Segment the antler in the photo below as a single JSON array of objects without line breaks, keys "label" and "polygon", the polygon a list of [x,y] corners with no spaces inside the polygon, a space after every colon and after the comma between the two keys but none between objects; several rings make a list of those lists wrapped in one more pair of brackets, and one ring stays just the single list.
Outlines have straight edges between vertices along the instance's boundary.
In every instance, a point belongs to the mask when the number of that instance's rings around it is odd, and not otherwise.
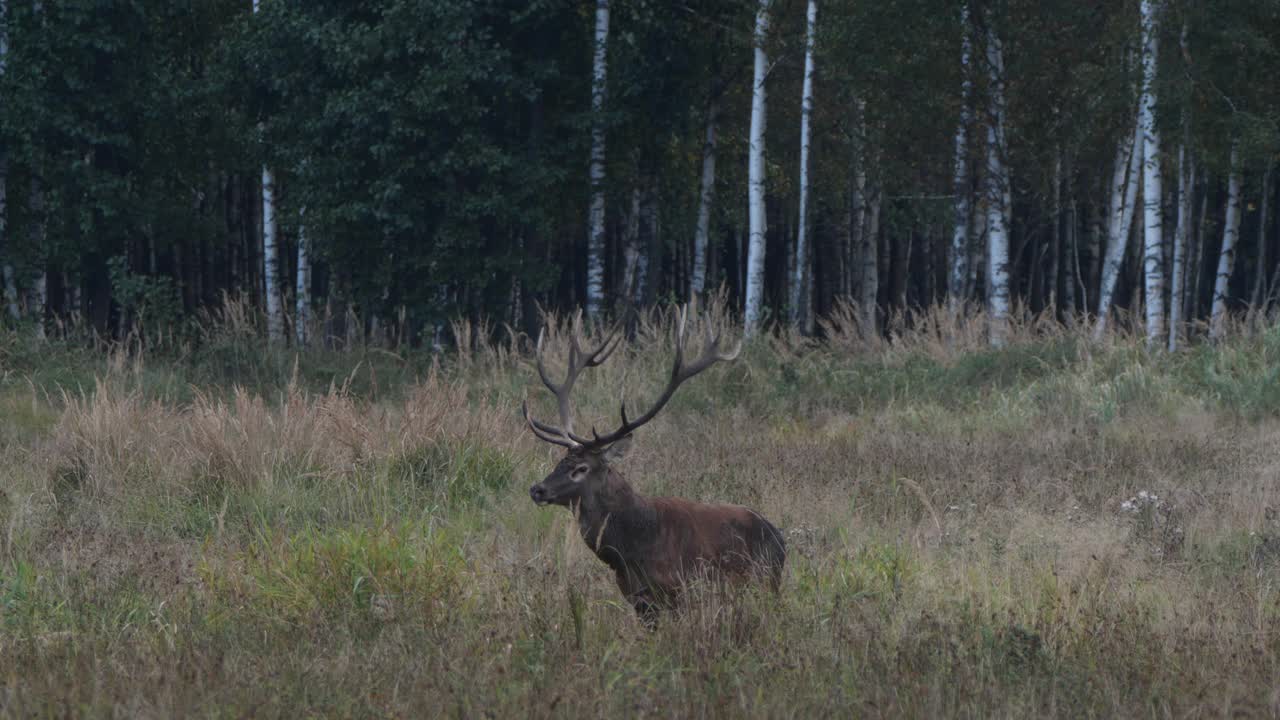
[{"label": "antler", "polygon": [[621,426],[615,431],[602,436],[593,431],[593,438],[589,443],[579,441],[582,445],[603,446],[611,444],[627,436],[656,416],[671,398],[682,383],[705,370],[718,361],[731,361],[737,358],[741,349],[741,342],[729,353],[722,352],[720,348],[721,335],[714,331],[710,322],[706,326],[706,343],[699,358],[690,365],[684,365],[685,333],[687,314],[687,306],[677,309],[676,341],[675,356],[670,379],[666,388],[652,407],[634,421],[628,419],[625,400],[621,404]]},{"label": "antler", "polygon": [[560,428],[531,418],[526,400],[522,405],[523,415],[532,432],[543,441],[570,448],[591,444],[592,440],[576,435],[573,430],[570,394],[578,376],[583,369],[600,365],[621,345],[621,337],[617,330],[608,335],[602,344],[589,353],[584,353],[579,343],[578,334],[581,314],[580,310],[572,320],[570,332],[571,343],[565,381],[558,384],[551,380],[544,364],[542,352],[545,330],[539,333],[535,357],[537,370],[544,384],[556,396],[560,422]]}]

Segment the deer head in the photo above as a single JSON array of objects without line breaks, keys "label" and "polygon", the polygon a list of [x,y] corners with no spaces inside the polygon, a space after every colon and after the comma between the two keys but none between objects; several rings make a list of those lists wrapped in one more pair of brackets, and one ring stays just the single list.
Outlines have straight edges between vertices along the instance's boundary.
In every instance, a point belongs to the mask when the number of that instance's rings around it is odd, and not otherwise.
[{"label": "deer head", "polygon": [[685,355],[687,308],[682,307],[677,312],[674,362],[667,386],[649,409],[634,420],[628,417],[625,399],[621,403],[619,427],[602,435],[592,428],[590,438],[574,432],[570,394],[581,370],[602,364],[620,346],[621,338],[616,330],[591,352],[583,352],[578,340],[579,315],[575,317],[570,330],[570,348],[565,381],[555,383],[547,373],[542,354],[544,334],[539,334],[536,352],[536,367],[543,382],[556,398],[559,411],[559,427],[531,418],[526,401],[522,407],[524,417],[530,429],[539,439],[566,448],[565,455],[549,475],[530,489],[531,499],[538,504],[570,505],[581,497],[585,489],[601,482],[608,475],[609,464],[623,456],[629,447],[632,433],[655,417],[664,407],[681,384],[719,361],[731,361],[739,355],[740,344],[730,352],[723,352],[720,346],[721,338],[708,323],[706,342],[699,357],[686,365]]}]

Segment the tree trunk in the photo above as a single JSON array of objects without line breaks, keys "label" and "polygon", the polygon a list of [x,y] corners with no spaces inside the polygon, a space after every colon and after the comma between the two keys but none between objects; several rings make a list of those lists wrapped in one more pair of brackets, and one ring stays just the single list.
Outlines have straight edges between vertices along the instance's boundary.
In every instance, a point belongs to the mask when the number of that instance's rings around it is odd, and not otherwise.
[{"label": "tree trunk", "polygon": [[1269,206],[1271,191],[1272,168],[1268,168],[1263,174],[1260,204],[1259,202],[1257,257],[1251,304],[1251,310],[1259,311],[1263,310],[1267,291],[1266,287],[1268,258],[1267,249],[1267,237]]},{"label": "tree trunk", "polygon": [[1079,298],[1084,298],[1087,294],[1083,281],[1080,264],[1078,208],[1072,179],[1074,175],[1070,156],[1068,156],[1065,173],[1067,192],[1065,232],[1065,248],[1062,269],[1064,275],[1062,285],[1064,306],[1069,316],[1075,316],[1080,310]]},{"label": "tree trunk", "polygon": [[[274,195],[274,182],[271,172],[264,167],[262,174],[263,263],[264,288],[266,304],[268,339],[273,343],[283,340],[283,312],[280,292],[278,285],[279,278],[277,236],[278,225],[276,215]],[[200,270],[203,276],[203,257]]]},{"label": "tree trunk", "polygon": [[866,216],[866,225],[862,234],[860,266],[861,270],[860,285],[860,308],[862,315],[862,331],[869,335],[878,334],[879,257],[879,233],[882,198],[879,186],[870,188]]},{"label": "tree trunk", "polygon": [[37,339],[45,339],[45,319],[47,300],[47,274],[46,249],[47,241],[45,207],[45,195],[37,181],[33,179],[30,191],[29,207],[31,212],[30,243],[38,255],[38,264],[28,296],[27,310],[34,320]]},{"label": "tree trunk", "polygon": [[1189,320],[1193,320],[1198,314],[1201,306],[1200,300],[1205,251],[1205,239],[1208,214],[1209,192],[1207,171],[1202,170],[1200,185],[1204,190],[1202,195],[1193,246],[1189,256],[1189,274],[1190,290],[1186,315]]},{"label": "tree trunk", "polygon": [[1160,158],[1160,139],[1155,120],[1156,92],[1155,82],[1158,57],[1158,36],[1159,24],[1156,15],[1155,0],[1142,0],[1142,84],[1140,106],[1140,124],[1143,134],[1144,278],[1146,334],[1148,348],[1158,348],[1164,336],[1164,313],[1163,298],[1164,280],[1162,206],[1163,197]]},{"label": "tree trunk", "polygon": [[14,270],[11,264],[5,263],[2,267],[4,291],[4,297],[8,314],[14,322],[20,321],[21,317],[18,301],[18,291],[16,283]]},{"label": "tree trunk", "polygon": [[637,283],[640,289],[640,303],[646,306],[651,306],[656,302],[658,291],[661,286],[661,276],[663,268],[659,202],[659,198],[655,179],[651,177],[646,181],[646,188],[641,198],[640,225],[641,252],[637,274]]},{"label": "tree trunk", "polygon": [[970,105],[973,85],[970,66],[971,44],[971,34],[967,2],[962,2],[960,7],[962,32],[961,73],[962,77],[961,94],[961,111],[954,138],[953,183],[953,228],[951,248],[951,261],[948,286],[948,301],[950,312],[954,316],[967,298],[966,290],[970,257],[970,187],[968,149],[968,131],[971,118]]},{"label": "tree trunk", "polygon": [[1051,215],[1051,238],[1047,270],[1045,274],[1046,307],[1057,312],[1059,273],[1059,264],[1062,253],[1062,205],[1061,192],[1063,165],[1061,148],[1055,148]]},{"label": "tree trunk", "polygon": [[[297,243],[297,258],[295,292],[295,339],[298,347],[304,347],[307,343],[307,335],[310,319],[310,310],[311,264],[309,252],[309,240],[306,235],[306,225],[300,222]],[[305,217],[305,207],[299,214]]]},{"label": "tree trunk", "polygon": [[638,184],[633,187],[630,207],[623,230],[623,267],[621,293],[627,303],[637,305],[641,298],[641,289],[637,280],[641,254],[640,234],[641,190]]},{"label": "tree trunk", "polygon": [[589,181],[591,194],[588,225],[586,308],[589,319],[597,321],[604,309],[605,221],[605,142],[604,109],[607,93],[607,69],[606,65],[609,25],[609,0],[597,0],[593,64],[591,107],[592,115]]},{"label": "tree trunk", "polygon": [[1242,171],[1240,165],[1237,145],[1233,143],[1230,162],[1231,169],[1228,184],[1228,193],[1222,242],[1217,269],[1210,323],[1210,339],[1214,341],[1220,340],[1225,329],[1229,283],[1233,270],[1241,216],[1241,199]]},{"label": "tree trunk", "polygon": [[867,185],[865,129],[865,102],[859,98],[855,101],[854,114],[854,145],[852,155],[853,164],[851,178],[850,206],[851,222],[849,227],[850,235],[846,258],[846,274],[843,294],[852,300],[856,289],[860,291],[862,267],[862,249],[866,232],[867,210]]},{"label": "tree trunk", "polygon": [[765,186],[766,180],[765,162],[766,96],[765,84],[768,62],[765,45],[768,33],[770,0],[760,0],[756,16],[754,39],[754,63],[749,156],[749,229],[744,334],[750,336],[756,332],[762,320],[766,240]]},{"label": "tree trunk", "polygon": [[[278,287],[277,226],[274,197],[274,182],[271,172],[264,166],[262,172],[262,236],[264,288],[269,342],[275,343],[283,339],[283,313]],[[261,0],[253,0],[253,11],[256,15]],[[196,271],[203,276],[203,257]]]},{"label": "tree trunk", "polygon": [[705,136],[702,152],[702,169],[700,179],[698,206],[689,294],[691,300],[701,297],[706,288],[706,282],[709,240],[711,207],[714,197],[716,166],[717,125],[719,109],[718,89],[714,87],[707,109]]},{"label": "tree trunk", "polygon": [[1169,310],[1169,324],[1168,349],[1171,353],[1177,350],[1183,319],[1183,309],[1185,305],[1187,266],[1187,250],[1192,210],[1193,181],[1194,173],[1185,140],[1189,133],[1184,116],[1184,143],[1179,147],[1178,158],[1178,200],[1173,254],[1172,283]]},{"label": "tree trunk", "polygon": [[1008,214],[1010,207],[1010,188],[1005,156],[1006,149],[1005,124],[1004,75],[1002,44],[992,23],[987,23],[987,62],[990,75],[990,105],[987,129],[987,179],[988,299],[990,344],[995,347],[1003,347],[1007,341],[1007,327],[1010,307],[1009,268],[1009,235]]},{"label": "tree trunk", "polygon": [[796,258],[790,296],[790,318],[793,328],[797,328],[810,310],[803,307],[809,296],[809,287],[811,280],[808,240],[809,227],[807,220],[809,185],[809,157],[811,137],[811,119],[813,104],[813,86],[814,64],[813,54],[817,7],[816,0],[809,0],[807,10],[805,63],[802,89],[800,159],[799,202],[796,241]]},{"label": "tree trunk", "polygon": [[1123,139],[1117,149],[1113,174],[1106,255],[1099,285],[1099,296],[1094,338],[1099,341],[1105,334],[1114,293],[1128,244],[1134,210],[1142,152],[1140,142],[1142,131],[1141,124],[1135,124],[1135,131]]}]

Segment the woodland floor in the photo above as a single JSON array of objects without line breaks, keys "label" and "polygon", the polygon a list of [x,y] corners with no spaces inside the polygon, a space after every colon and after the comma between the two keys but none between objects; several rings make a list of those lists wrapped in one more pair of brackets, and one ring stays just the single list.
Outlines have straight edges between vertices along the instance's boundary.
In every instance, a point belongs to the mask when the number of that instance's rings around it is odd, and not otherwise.
[{"label": "woodland floor", "polygon": [[[0,334],[0,716],[235,717],[310,716],[605,717],[1280,717],[1280,329],[1245,332],[1218,347],[1155,355],[1123,336],[1093,347],[1079,333],[1026,327],[1007,350],[986,350],[969,334],[907,333],[892,347],[834,333],[827,346],[758,340],[732,365],[718,366],[684,386],[665,413],[643,430],[621,470],[641,492],[750,504],[785,530],[790,552],[781,594],[699,600],[649,633],[637,621],[562,509],[533,507],[526,490],[551,468],[557,453],[523,431],[518,408],[526,392],[544,414],[550,406],[528,359],[496,346],[440,359],[416,351],[268,352],[236,328],[207,332],[198,345],[105,354],[77,343]],[[669,342],[648,325],[631,347],[581,379],[579,418],[609,422],[623,385],[636,406],[652,398],[665,378]]]}]

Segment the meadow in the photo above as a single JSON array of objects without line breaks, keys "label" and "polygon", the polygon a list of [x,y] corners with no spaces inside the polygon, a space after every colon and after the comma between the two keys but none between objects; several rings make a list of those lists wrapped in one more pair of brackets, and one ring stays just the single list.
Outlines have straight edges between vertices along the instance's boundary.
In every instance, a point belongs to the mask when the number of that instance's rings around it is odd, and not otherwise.
[{"label": "meadow", "polygon": [[[458,326],[465,350],[445,353],[361,345],[295,351],[264,348],[251,321],[210,317],[196,337],[97,347],[77,336],[37,340],[30,332],[0,332],[0,717],[125,717],[1280,717],[1280,327],[1243,323],[1220,345],[1156,354],[1122,331],[1094,344],[1083,330],[1025,319],[1001,351],[983,346],[980,316],[955,324],[936,312],[879,340],[862,337],[853,322],[831,322],[822,344],[786,336],[754,339],[735,363],[718,365],[683,386],[666,410],[640,432],[621,470],[641,492],[751,505],[784,529],[789,552],[782,592],[701,597],[648,632],[618,594],[610,572],[583,546],[569,512],[533,506],[527,492],[557,461],[560,452],[530,436],[519,417],[521,399],[554,416],[532,364],[529,338],[488,341],[484,330]],[[655,313],[608,363],[583,374],[576,393],[580,425],[613,421],[622,392],[638,407],[662,388],[670,360],[670,318]],[[548,357],[562,358],[567,345],[562,327],[548,341]]]}]

